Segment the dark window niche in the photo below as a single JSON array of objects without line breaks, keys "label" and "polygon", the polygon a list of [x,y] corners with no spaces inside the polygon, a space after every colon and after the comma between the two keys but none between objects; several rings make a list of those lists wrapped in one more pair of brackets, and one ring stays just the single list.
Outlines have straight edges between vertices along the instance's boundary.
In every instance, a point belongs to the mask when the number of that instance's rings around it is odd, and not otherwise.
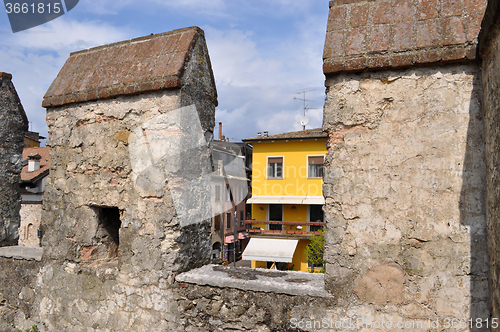
[{"label": "dark window niche", "polygon": [[97,230],[93,240],[93,245],[87,248],[87,260],[102,260],[115,258],[118,256],[119,240],[119,230],[121,226],[120,213],[119,209],[116,207],[93,207],[96,213],[97,219]]}]

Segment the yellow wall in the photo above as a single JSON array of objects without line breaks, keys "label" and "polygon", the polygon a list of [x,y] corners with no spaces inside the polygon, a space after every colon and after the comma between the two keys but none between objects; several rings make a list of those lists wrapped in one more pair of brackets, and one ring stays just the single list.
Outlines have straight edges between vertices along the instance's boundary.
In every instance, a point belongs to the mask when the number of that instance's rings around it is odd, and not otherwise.
[{"label": "yellow wall", "polygon": [[266,262],[264,261],[251,261],[251,268],[264,268],[265,270],[266,266]]},{"label": "yellow wall", "polygon": [[[289,264],[289,268],[293,268],[294,271],[299,271],[308,272],[311,270],[307,268],[307,258],[305,252],[307,246],[311,240],[301,239],[298,243],[292,259],[292,263]],[[251,268],[266,268],[266,261],[251,261]]]},{"label": "yellow wall", "polygon": [[292,260],[293,268],[296,271],[302,271],[306,272],[308,271],[307,266],[307,256],[305,255],[305,251],[307,246],[310,242],[310,240],[304,240],[299,240]]},{"label": "yellow wall", "polygon": [[[283,206],[284,213],[283,216],[284,221],[307,221],[307,205],[303,205],[295,204],[297,205],[285,204]],[[267,204],[252,204],[252,218],[257,221],[262,220],[267,220]],[[296,230],[296,226],[292,225],[284,225],[284,230]],[[254,224],[253,227],[258,227],[266,229],[266,224]],[[306,226],[304,225],[302,230],[306,232]],[[296,209],[292,209],[293,205]]]},{"label": "yellow wall", "polygon": [[[265,142],[253,144],[252,195],[277,196],[285,195],[296,196],[302,196],[306,195],[321,196],[323,180],[320,178],[307,178],[308,161],[307,155],[326,155],[326,144],[325,140],[317,139],[319,140],[305,140],[301,142],[292,140],[288,142],[284,141]],[[283,179],[267,179],[267,156],[283,156],[284,160],[283,167],[284,171],[283,175]]]},{"label": "yellow wall", "polygon": [[[313,155],[326,155],[326,139],[308,140],[306,139],[302,141],[292,140],[287,141],[283,140],[257,142],[253,143],[252,196],[260,195],[265,196],[303,196],[307,195],[316,196],[322,196],[322,188],[323,180],[319,178],[307,178],[308,156]],[[308,272],[305,250],[311,240],[301,239],[298,243],[290,266],[296,271]],[[307,205],[299,205],[283,204],[283,221],[307,221]],[[267,179],[267,160],[268,156],[283,156],[284,160],[283,167],[283,179]],[[267,204],[252,204],[252,220],[267,220]],[[266,268],[266,262],[258,261],[252,261],[251,268]],[[295,230],[297,226],[284,225],[284,230]],[[266,229],[267,224],[255,224],[252,226]],[[307,231],[305,224],[301,230]]]}]

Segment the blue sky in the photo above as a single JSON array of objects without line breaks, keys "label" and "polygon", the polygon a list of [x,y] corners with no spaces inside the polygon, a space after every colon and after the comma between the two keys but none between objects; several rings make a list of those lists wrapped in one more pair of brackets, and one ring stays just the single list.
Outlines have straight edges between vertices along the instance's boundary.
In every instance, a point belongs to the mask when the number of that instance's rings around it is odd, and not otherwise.
[{"label": "blue sky", "polygon": [[131,1],[102,0],[98,1],[80,0],[79,4],[68,13],[48,23],[22,32],[12,33],[6,12],[0,13],[0,71],[13,73],[13,81],[31,123],[30,129],[47,136],[47,127],[45,123],[45,109],[41,107],[42,98],[71,52],[119,41],[190,26],[198,26],[204,29],[218,91],[219,105],[216,110],[216,122],[223,122],[223,132],[232,142],[256,135],[258,131],[267,131],[271,134],[302,129],[299,122],[303,114],[303,102],[293,98],[303,98],[298,92],[306,90],[309,122],[308,128],[321,127],[324,96],[324,77],[322,73],[322,54],[328,14],[328,1],[308,0],[209,0],[153,0]]}]

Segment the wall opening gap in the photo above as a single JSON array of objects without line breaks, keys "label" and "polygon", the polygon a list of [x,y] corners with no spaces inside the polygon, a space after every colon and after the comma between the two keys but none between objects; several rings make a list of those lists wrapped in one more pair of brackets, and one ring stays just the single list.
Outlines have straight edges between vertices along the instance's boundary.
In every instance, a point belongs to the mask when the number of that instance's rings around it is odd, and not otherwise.
[{"label": "wall opening gap", "polygon": [[120,211],[117,207],[93,207],[96,213],[98,222],[97,229],[93,242],[95,244],[91,258],[96,259],[109,259],[118,257],[119,241],[119,231],[121,226]]}]

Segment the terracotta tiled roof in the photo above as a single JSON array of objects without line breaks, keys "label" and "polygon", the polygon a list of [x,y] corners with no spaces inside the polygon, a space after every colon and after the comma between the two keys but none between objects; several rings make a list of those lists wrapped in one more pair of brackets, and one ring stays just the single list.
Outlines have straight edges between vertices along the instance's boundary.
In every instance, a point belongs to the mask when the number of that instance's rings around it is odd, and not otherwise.
[{"label": "terracotta tiled roof", "polygon": [[22,181],[30,181],[36,178],[45,172],[49,170],[49,166],[50,162],[49,152],[50,148],[48,147],[37,147],[33,148],[23,148],[23,160],[28,159],[28,156],[35,153],[41,155],[40,164],[40,169],[36,171],[32,172],[28,172],[28,166],[23,167],[21,174]]},{"label": "terracotta tiled roof", "polygon": [[326,138],[328,137],[327,133],[323,132],[322,128],[313,128],[315,129],[310,129],[299,131],[284,133],[277,134],[265,136],[258,136],[245,139],[244,142],[253,141],[275,140],[292,139],[320,138]]},{"label": "terracotta tiled roof", "polygon": [[197,27],[191,27],[116,43],[72,53],[45,95],[42,106],[47,107],[94,100],[110,98],[121,95],[135,94],[143,92],[180,87],[179,81],[183,73],[183,67],[189,56],[189,51],[194,44],[197,35],[204,35],[203,30]]},{"label": "terracotta tiled roof", "polygon": [[481,24],[488,0],[478,0],[453,1],[445,0],[422,1],[406,0],[386,1],[344,0],[334,0],[329,2],[330,8],[323,57],[324,61],[323,70],[326,75],[344,71],[360,71],[374,69],[407,67],[416,65],[476,60],[477,38],[481,28]]}]

